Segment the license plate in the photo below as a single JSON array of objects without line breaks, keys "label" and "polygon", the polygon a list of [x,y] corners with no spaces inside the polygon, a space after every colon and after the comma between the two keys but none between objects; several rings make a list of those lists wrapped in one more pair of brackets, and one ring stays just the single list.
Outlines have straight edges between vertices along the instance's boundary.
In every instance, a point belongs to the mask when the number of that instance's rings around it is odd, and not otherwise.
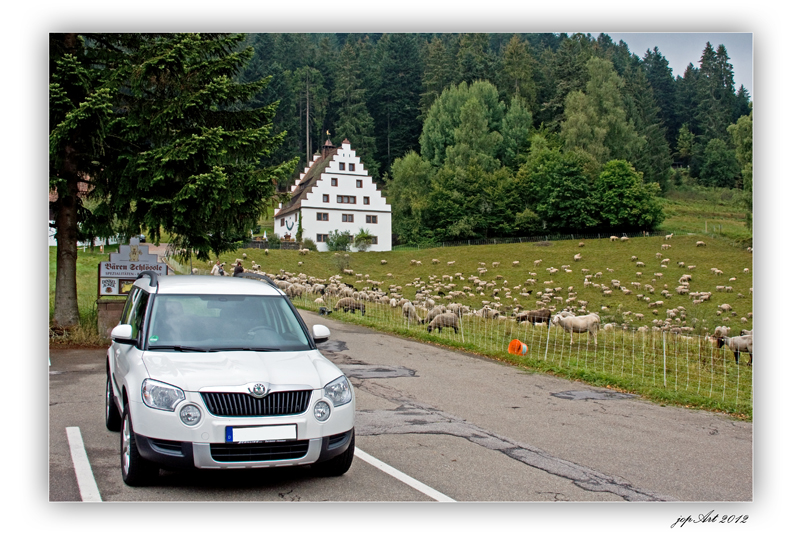
[{"label": "license plate", "polygon": [[259,442],[272,441],[293,440],[297,439],[297,425],[275,425],[271,426],[247,427],[240,427],[226,426],[226,442]]}]

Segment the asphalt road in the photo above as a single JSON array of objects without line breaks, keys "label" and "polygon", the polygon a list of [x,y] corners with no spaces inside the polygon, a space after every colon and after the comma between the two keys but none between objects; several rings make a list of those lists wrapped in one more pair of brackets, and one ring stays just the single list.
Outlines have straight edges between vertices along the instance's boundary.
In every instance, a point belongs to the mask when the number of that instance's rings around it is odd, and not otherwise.
[{"label": "asphalt road", "polygon": [[477,356],[388,335],[301,311],[307,324],[324,324],[332,330],[332,338],[319,349],[346,372],[355,386],[357,412],[357,448],[391,469],[381,469],[357,456],[350,471],[341,478],[317,479],[306,469],[272,469],[241,472],[163,472],[155,486],[135,489],[123,485],[119,471],[118,434],[107,431],[103,425],[104,350],[52,350],[50,373],[50,501],[81,501],[66,430],[78,426],[102,501],[333,501],[416,502],[433,501],[439,495],[459,502],[626,502],[752,502],[752,424],[712,413],[662,406],[637,398],[546,375],[535,374]]}]

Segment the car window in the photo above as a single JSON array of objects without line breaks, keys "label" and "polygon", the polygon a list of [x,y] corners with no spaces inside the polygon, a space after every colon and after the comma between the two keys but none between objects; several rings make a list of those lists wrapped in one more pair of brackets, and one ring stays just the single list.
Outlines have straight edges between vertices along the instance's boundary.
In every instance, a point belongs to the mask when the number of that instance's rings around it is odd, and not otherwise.
[{"label": "car window", "polygon": [[132,327],[132,338],[139,338],[144,324],[144,320],[149,299],[150,294],[142,290],[133,304],[130,316],[130,323]]},{"label": "car window", "polygon": [[138,297],[141,291],[138,287],[133,287],[130,292],[127,299],[121,316],[120,323],[123,324],[130,324],[130,318],[134,305],[134,303]]},{"label": "car window", "polygon": [[148,349],[168,349],[172,347],[208,349],[245,349],[277,351],[297,351],[310,349],[309,340],[287,300],[280,296],[225,295],[170,295],[160,294],[155,297],[152,309],[148,338]]}]

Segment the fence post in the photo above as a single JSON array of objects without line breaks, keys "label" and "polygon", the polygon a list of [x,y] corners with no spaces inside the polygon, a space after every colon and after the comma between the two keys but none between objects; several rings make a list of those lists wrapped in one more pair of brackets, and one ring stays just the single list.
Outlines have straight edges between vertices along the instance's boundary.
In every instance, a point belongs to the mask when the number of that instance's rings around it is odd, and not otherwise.
[{"label": "fence post", "polygon": [[[549,324],[548,322],[547,333],[546,349],[545,354],[545,362],[547,359],[547,355],[549,347],[549,343],[550,329]],[[535,321],[533,324],[535,328]]]},{"label": "fence post", "polygon": [[662,337],[663,359],[663,382],[665,389],[666,387],[666,348],[665,337],[665,333],[662,329]]}]

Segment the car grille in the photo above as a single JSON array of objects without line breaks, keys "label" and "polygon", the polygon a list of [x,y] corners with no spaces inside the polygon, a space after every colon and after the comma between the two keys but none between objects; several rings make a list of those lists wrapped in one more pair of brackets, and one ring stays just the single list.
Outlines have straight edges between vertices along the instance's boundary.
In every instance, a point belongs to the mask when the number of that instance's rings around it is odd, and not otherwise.
[{"label": "car grille", "polygon": [[309,440],[297,441],[262,443],[232,444],[232,443],[210,445],[211,456],[215,461],[224,462],[276,461],[303,458],[308,452]]},{"label": "car grille", "polygon": [[290,415],[299,414],[305,412],[310,401],[312,390],[299,391],[277,392],[270,394],[264,398],[258,399],[244,393],[201,393],[205,403],[210,413],[217,416],[241,417]]}]

